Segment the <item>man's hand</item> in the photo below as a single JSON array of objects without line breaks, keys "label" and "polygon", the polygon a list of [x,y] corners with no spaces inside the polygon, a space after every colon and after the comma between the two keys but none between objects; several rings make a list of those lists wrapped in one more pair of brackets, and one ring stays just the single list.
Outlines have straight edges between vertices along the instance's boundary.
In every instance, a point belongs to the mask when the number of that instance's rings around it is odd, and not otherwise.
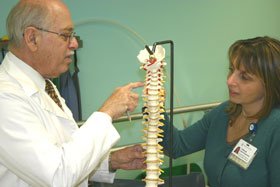
[{"label": "man's hand", "polygon": [[145,150],[139,145],[135,145],[135,146],[128,147],[117,151],[112,153],[111,152],[110,163],[110,167],[114,170],[120,169],[129,170],[133,170],[138,169],[145,168],[145,164],[143,163],[145,159],[145,157],[143,153],[141,153]]},{"label": "man's hand", "polygon": [[98,111],[106,113],[112,117],[112,119],[120,118],[119,117],[123,115],[122,114],[128,110],[131,112],[137,107],[138,103],[139,96],[137,93],[133,92],[132,93],[132,89],[144,86],[144,82],[133,82],[135,83],[130,83],[122,87],[120,87],[116,88],[112,94],[105,102]]}]

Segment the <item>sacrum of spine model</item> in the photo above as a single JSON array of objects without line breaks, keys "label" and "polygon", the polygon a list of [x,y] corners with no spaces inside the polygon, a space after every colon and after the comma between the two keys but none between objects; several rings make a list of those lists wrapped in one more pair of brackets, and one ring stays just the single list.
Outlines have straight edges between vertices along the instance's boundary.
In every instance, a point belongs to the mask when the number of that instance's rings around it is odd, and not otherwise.
[{"label": "sacrum of spine model", "polygon": [[[143,90],[143,99],[144,103],[143,108],[143,120],[142,124],[146,127],[142,130],[146,133],[143,137],[146,143],[142,145],[146,150],[145,152],[146,158],[145,162],[148,167],[144,170],[146,173],[146,178],[142,180],[146,182],[146,187],[156,187],[160,184],[164,183],[163,179],[158,178],[163,171],[159,167],[163,162],[161,159],[164,157],[162,153],[162,148],[158,143],[162,141],[163,135],[159,134],[163,132],[159,127],[164,125],[159,120],[164,119],[163,111],[164,112],[165,93],[163,85],[165,76],[163,74],[163,69],[166,64],[164,61],[165,57],[165,50],[161,45],[156,46],[155,51],[152,55],[148,53],[147,49],[141,50],[137,58],[142,64],[140,68],[146,71],[145,82],[145,86]],[[151,45],[149,48],[152,49]]]}]

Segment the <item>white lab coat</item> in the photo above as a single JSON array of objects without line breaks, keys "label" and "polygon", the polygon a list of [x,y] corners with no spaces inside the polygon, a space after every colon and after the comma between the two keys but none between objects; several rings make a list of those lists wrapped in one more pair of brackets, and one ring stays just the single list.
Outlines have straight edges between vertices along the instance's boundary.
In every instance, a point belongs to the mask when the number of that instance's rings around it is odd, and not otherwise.
[{"label": "white lab coat", "polygon": [[0,186],[6,187],[49,186],[63,187],[78,186],[86,187],[88,183],[88,178],[93,175],[98,181],[109,182],[113,182],[114,174],[108,172],[108,153],[110,149],[120,138],[118,133],[112,124],[112,119],[106,114],[99,112],[93,113],[80,129],[73,118],[71,112],[65,104],[64,100],[59,96],[65,111],[61,110],[47,94],[44,89],[45,85],[45,80],[40,74],[9,52],[6,56],[0,68]]}]

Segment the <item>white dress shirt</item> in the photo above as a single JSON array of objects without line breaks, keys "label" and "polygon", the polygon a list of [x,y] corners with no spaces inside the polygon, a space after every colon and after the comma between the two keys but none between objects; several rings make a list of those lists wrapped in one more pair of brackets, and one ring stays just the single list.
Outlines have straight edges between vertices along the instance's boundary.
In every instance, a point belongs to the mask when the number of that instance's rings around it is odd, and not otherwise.
[{"label": "white dress shirt", "polygon": [[55,88],[64,110],[63,112],[58,106],[48,95],[45,91],[45,80],[39,73],[18,58],[9,51],[0,67],[0,186],[6,187],[49,186],[62,187],[79,186],[84,187],[88,186],[88,181],[89,177],[101,182],[113,182],[115,174],[108,171],[108,154],[111,147],[119,140],[120,136],[112,124],[112,118],[104,113],[98,112],[94,112],[84,124],[81,128],[78,128],[70,110]]}]

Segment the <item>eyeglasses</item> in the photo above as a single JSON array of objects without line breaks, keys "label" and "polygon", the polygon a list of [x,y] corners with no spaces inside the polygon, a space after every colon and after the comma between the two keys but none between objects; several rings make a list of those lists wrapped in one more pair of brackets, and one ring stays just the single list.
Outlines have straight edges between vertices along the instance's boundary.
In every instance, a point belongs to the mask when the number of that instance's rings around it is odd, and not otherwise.
[{"label": "eyeglasses", "polygon": [[65,34],[51,31],[38,27],[34,27],[37,29],[41,31],[47,32],[50,33],[55,34],[63,38],[64,41],[67,41],[69,39],[70,42],[75,36],[75,32],[71,32],[70,34]]}]

